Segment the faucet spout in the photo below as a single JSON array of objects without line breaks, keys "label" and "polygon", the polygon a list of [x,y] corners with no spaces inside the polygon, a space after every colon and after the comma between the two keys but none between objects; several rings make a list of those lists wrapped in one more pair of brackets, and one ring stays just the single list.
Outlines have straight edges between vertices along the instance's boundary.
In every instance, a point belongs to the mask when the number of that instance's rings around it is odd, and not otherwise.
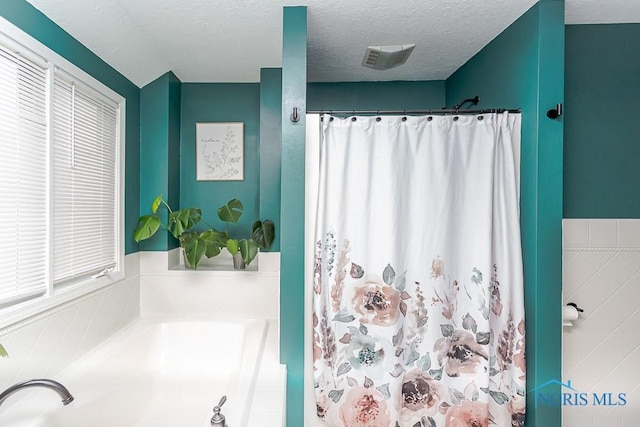
[{"label": "faucet spout", "polygon": [[10,396],[20,390],[31,387],[41,387],[48,388],[58,393],[58,394],[62,400],[63,405],[67,405],[75,399],[63,385],[56,381],[48,379],[32,379],[13,385],[1,393],[0,394],[0,405]]}]

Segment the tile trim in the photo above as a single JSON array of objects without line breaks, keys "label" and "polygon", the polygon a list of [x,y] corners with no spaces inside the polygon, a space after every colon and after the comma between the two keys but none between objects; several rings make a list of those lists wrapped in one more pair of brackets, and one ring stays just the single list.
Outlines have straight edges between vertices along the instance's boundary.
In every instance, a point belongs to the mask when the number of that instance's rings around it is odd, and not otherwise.
[{"label": "tile trim", "polygon": [[568,246],[563,249],[566,252],[640,252],[640,247],[629,247],[607,246]]}]

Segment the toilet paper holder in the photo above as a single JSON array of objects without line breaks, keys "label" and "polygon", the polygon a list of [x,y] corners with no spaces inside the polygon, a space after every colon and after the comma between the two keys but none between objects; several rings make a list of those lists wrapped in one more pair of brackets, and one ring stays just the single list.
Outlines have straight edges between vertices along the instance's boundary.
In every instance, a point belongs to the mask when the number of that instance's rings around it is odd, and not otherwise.
[{"label": "toilet paper holder", "polygon": [[565,305],[570,306],[572,306],[580,313],[584,312],[584,310],[578,307],[576,303],[570,302]]}]

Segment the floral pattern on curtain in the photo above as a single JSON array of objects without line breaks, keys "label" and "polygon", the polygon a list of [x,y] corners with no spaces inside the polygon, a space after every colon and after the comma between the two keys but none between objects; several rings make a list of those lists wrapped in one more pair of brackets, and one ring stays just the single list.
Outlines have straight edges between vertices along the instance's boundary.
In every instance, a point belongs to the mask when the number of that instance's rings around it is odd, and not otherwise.
[{"label": "floral pattern on curtain", "polygon": [[504,114],[452,118],[447,116],[388,118],[375,122],[373,118],[323,120],[322,128],[320,176],[313,278],[313,362],[317,415],[332,427],[445,427],[524,426],[525,403],[525,337],[517,181],[511,134],[516,116]]}]

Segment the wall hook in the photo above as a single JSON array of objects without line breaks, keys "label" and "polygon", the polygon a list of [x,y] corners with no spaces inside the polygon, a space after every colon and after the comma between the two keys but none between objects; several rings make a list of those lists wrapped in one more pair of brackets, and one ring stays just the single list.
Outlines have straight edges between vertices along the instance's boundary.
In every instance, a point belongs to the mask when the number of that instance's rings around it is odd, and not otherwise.
[{"label": "wall hook", "polygon": [[290,120],[295,123],[299,121],[300,120],[300,116],[297,107],[294,107],[292,112],[290,116]]},{"label": "wall hook", "polygon": [[556,109],[551,109],[547,111],[547,117],[551,119],[555,119],[561,116],[563,112],[562,109],[562,104],[558,103],[555,108]]}]

